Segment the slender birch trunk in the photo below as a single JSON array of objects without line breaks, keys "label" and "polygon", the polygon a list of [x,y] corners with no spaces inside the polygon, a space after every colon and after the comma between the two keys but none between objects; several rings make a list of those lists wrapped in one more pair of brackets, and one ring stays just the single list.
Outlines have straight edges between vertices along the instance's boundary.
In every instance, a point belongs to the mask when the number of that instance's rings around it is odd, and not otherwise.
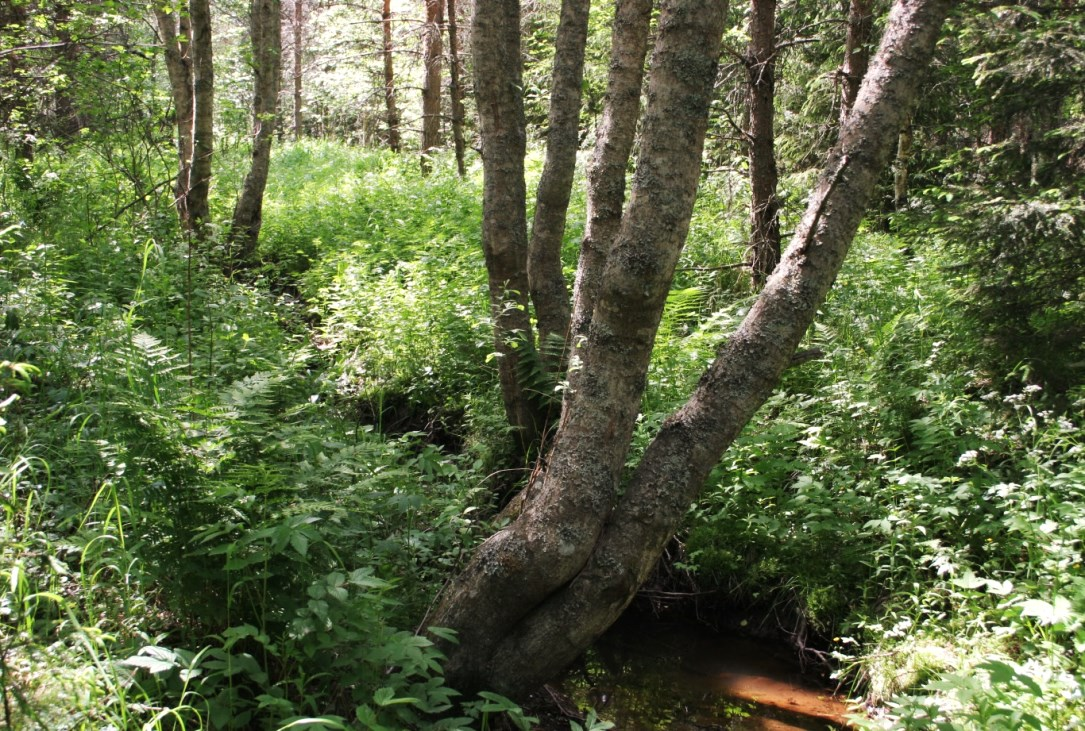
[{"label": "slender birch trunk", "polygon": [[207,225],[210,221],[209,199],[214,143],[213,113],[214,109],[214,84],[211,17],[209,0],[190,0],[191,38],[190,51],[192,59],[194,105],[192,135],[192,158],[188,191],[188,211],[192,229],[198,240],[204,240],[208,234]]},{"label": "slender birch trunk", "polygon": [[253,134],[251,166],[234,209],[229,236],[231,247],[229,268],[245,268],[252,265],[262,223],[262,203],[269,172],[272,144],[277,124],[282,51],[281,36],[281,11],[280,0],[252,0],[251,6],[250,29],[253,57],[254,86],[253,107]]}]

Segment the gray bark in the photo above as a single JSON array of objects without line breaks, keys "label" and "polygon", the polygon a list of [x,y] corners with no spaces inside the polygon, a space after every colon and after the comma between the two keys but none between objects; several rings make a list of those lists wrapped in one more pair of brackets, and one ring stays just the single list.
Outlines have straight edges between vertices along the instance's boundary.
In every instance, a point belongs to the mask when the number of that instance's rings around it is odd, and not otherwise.
[{"label": "gray bark", "polygon": [[190,0],[191,38],[190,48],[193,62],[193,89],[194,109],[192,157],[188,195],[188,208],[192,229],[198,239],[205,239],[207,234],[206,224],[210,222],[209,196],[214,145],[213,115],[214,99],[214,85],[212,43],[212,30],[209,0]]},{"label": "gray bark", "polygon": [[486,686],[516,697],[544,682],[586,648],[626,608],[720,456],[775,387],[837,275],[929,60],[952,0],[900,0],[893,9],[881,47],[788,250],[738,331],[726,342],[687,403],[664,422],[619,498],[617,487],[643,385],[647,359],[691,210],[724,7],[718,0],[675,0],[664,5],[654,60],[639,163],[628,210],[604,274],[603,284],[546,472],[536,479],[521,517],[485,542],[447,591],[432,624],[457,630],[461,643],[448,647],[447,677],[453,686],[468,691]]},{"label": "gray bark", "polygon": [[272,142],[277,124],[278,99],[281,75],[281,43],[280,0],[251,0],[250,30],[253,53],[254,88],[253,107],[253,142],[251,166],[243,184],[241,194],[235,206],[230,231],[230,241],[232,246],[230,268],[251,266],[262,224],[262,203],[269,172]]},{"label": "gray bark", "polygon": [[527,272],[527,233],[524,164],[526,137],[522,89],[519,0],[476,0],[472,20],[475,91],[478,112],[484,174],[482,240],[488,275],[490,305],[494,326],[499,381],[506,415],[525,452],[536,440],[544,417],[520,381],[521,361],[533,346],[534,336],[529,311],[529,290]]},{"label": "gray bark", "polygon": [[188,208],[192,154],[194,115],[194,88],[192,62],[190,51],[191,28],[187,13],[169,12],[156,3],[154,11],[159,33],[163,46],[174,111],[177,136],[178,172],[174,187],[174,201],[182,230],[191,231],[191,220]]},{"label": "gray bark", "polygon": [[603,273],[609,252],[620,226],[625,199],[626,173],[639,119],[645,57],[647,56],[652,0],[618,0],[612,33],[612,51],[603,116],[598,128],[592,162],[587,173],[588,192],[585,233],[582,241],[574,287],[570,343],[575,347],[578,339],[586,336],[601,286]]},{"label": "gray bark", "polygon": [[[590,0],[563,0],[555,42],[555,52],[548,117],[546,157],[536,196],[536,203],[528,255],[529,284],[537,322],[540,347],[546,356],[549,343],[567,341],[570,316],[569,295],[562,268],[561,251],[579,144],[579,117]],[[561,370],[563,359],[559,354],[546,365],[552,370]]]},{"label": "gray bark", "polygon": [[844,124],[853,106],[863,79],[867,71],[870,57],[869,45],[873,28],[873,0],[850,0],[848,13],[844,60],[841,70],[841,92],[840,125]]},{"label": "gray bark", "polygon": [[[460,644],[450,647],[446,673],[452,686],[465,690],[487,687],[515,695],[538,685],[586,646],[566,644],[558,635],[545,651],[520,654],[516,639],[531,623],[535,611],[584,567],[613,504],[635,424],[653,342],[677,259],[687,231],[699,176],[701,155],[726,8],[726,0],[671,0],[661,10],[640,154],[628,211],[608,260],[591,327],[574,377],[575,389],[567,398],[546,472],[530,487],[525,510],[513,524],[486,541],[449,590],[432,623],[459,631]],[[494,30],[477,24],[483,3],[476,7],[475,39]]]}]

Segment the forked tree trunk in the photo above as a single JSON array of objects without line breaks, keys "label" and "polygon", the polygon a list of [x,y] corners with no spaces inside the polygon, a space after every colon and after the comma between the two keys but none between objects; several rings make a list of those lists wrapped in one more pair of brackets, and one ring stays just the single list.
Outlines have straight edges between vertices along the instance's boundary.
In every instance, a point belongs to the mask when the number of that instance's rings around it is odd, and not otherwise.
[{"label": "forked tree trunk", "polygon": [[192,61],[190,50],[191,28],[188,13],[168,12],[160,3],[154,3],[154,11],[160,37],[163,44],[166,66],[174,109],[175,123],[177,134],[178,172],[174,188],[174,200],[182,230],[191,231],[192,226],[188,206],[193,148],[194,110],[194,87]]},{"label": "forked tree trunk", "polygon": [[620,226],[625,199],[626,174],[640,114],[640,103],[653,0],[618,0],[611,37],[611,57],[603,116],[596,133],[596,143],[591,164],[587,172],[587,199],[585,232],[581,245],[574,288],[570,343],[575,357],[578,340],[586,335],[600,290],[606,261]]},{"label": "forked tree trunk", "polygon": [[776,54],[775,39],[776,0],[752,0],[749,27],[750,40],[746,62],[748,83],[747,98],[750,126],[748,134],[749,144],[748,156],[751,191],[750,239],[747,257],[753,287],[759,291],[779,262],[780,252],[779,201],[777,195],[778,174],[775,155],[774,108]]},{"label": "forked tree trunk", "polygon": [[212,45],[212,30],[209,0],[190,0],[191,36],[190,50],[192,58],[194,113],[193,124],[192,159],[188,192],[188,209],[192,230],[200,241],[208,235],[207,225],[210,221],[209,196],[214,145],[213,122],[214,88]]},{"label": "forked tree trunk", "polygon": [[844,124],[854,105],[860,86],[868,68],[870,56],[869,46],[873,27],[873,0],[850,0],[847,21],[844,60],[841,70],[841,89],[840,126]]},{"label": "forked tree trunk", "polygon": [[304,0],[294,0],[293,6],[292,23],[293,47],[293,71],[292,75],[293,87],[293,108],[292,131],[294,140],[299,141],[303,134],[303,58],[304,26]]},{"label": "forked tree trunk", "polygon": [[442,32],[444,5],[444,0],[425,0],[426,10],[426,22],[423,33],[423,61],[424,77],[422,93],[422,131],[420,164],[423,173],[428,174],[432,168],[431,156],[441,145],[441,96],[443,51]]},{"label": "forked tree trunk", "polygon": [[555,53],[551,84],[545,163],[536,193],[536,203],[528,254],[529,284],[537,322],[540,351],[549,370],[560,371],[564,360],[564,344],[569,333],[570,309],[569,294],[562,267],[561,251],[579,144],[579,117],[590,0],[563,0],[555,42]]},{"label": "forked tree trunk", "polygon": [[231,259],[228,263],[229,269],[252,266],[262,223],[262,203],[269,172],[272,142],[277,124],[278,97],[280,84],[282,47],[281,38],[280,0],[252,0],[250,23],[254,78],[253,117],[253,142],[251,166],[243,184],[241,194],[235,206],[230,231]]},{"label": "forked tree trunk", "polygon": [[649,573],[715,463],[775,386],[837,275],[932,53],[951,0],[900,0],[893,9],[881,48],[787,252],[739,330],[723,344],[688,402],[664,423],[619,497],[618,487],[640,401],[648,359],[677,258],[686,234],[698,177],[701,149],[725,8],[722,0],[669,0],[662,9],[636,176],[622,227],[608,261],[578,370],[572,374],[566,404],[546,472],[536,479],[522,515],[483,544],[447,590],[431,624],[457,630],[460,644],[445,644],[448,683],[464,691],[487,687],[517,697],[545,682],[580,653],[621,614]]},{"label": "forked tree trunk", "polygon": [[399,114],[397,107],[393,58],[394,44],[393,46],[391,0],[383,0],[382,18],[384,91],[386,114],[386,121],[388,129],[387,136],[388,147],[393,152],[398,153],[400,149]]},{"label": "forked tree trunk", "polygon": [[[446,672],[452,686],[466,691],[487,687],[514,694],[533,688],[587,646],[565,642],[566,628],[550,638],[552,645],[521,657],[515,640],[585,565],[611,511],[635,425],[654,339],[679,252],[688,228],[700,170],[700,161],[727,0],[671,0],[662,6],[639,157],[629,207],[607,262],[589,333],[574,371],[547,469],[528,489],[525,512],[510,526],[489,539],[450,588],[432,624],[458,630],[461,643],[450,648]],[[491,46],[486,40],[496,30],[478,21],[484,15],[518,41],[518,23],[483,9],[492,3],[477,3],[474,35],[479,92],[485,79],[480,50]],[[606,603],[583,609],[585,621],[606,608]],[[483,128],[483,142],[493,139]],[[501,0],[515,7],[517,0]]]},{"label": "forked tree trunk", "polygon": [[466,173],[465,165],[464,108],[464,92],[462,86],[462,62],[460,56],[457,12],[455,0],[447,0],[449,52],[450,98],[451,106],[451,122],[458,175],[462,178]]},{"label": "forked tree trunk", "polygon": [[475,94],[478,110],[484,174],[482,240],[488,276],[490,306],[494,327],[499,382],[507,419],[515,432],[524,453],[534,444],[545,417],[530,393],[521,384],[521,370],[534,342],[533,329],[529,312],[529,293],[527,271],[526,193],[524,175],[526,136],[522,89],[519,0],[476,0],[472,17]]}]

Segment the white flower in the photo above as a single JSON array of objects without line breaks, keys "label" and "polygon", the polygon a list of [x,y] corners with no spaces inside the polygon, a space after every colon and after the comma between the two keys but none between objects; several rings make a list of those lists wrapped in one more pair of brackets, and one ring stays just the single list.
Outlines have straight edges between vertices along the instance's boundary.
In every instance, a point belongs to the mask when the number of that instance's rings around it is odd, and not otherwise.
[{"label": "white flower", "polygon": [[977,450],[968,450],[963,453],[960,456],[957,463],[959,466],[976,463],[978,456],[979,456]]}]

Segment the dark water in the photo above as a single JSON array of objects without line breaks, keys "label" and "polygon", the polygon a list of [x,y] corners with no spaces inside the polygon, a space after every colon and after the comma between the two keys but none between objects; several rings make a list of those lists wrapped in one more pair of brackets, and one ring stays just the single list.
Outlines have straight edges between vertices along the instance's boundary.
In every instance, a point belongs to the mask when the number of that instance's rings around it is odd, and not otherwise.
[{"label": "dark water", "polygon": [[846,728],[845,717],[849,710],[844,702],[805,680],[784,647],[715,633],[692,623],[622,620],[594,646],[583,665],[567,673],[559,689],[583,707],[590,706],[621,731],[823,730]]}]

